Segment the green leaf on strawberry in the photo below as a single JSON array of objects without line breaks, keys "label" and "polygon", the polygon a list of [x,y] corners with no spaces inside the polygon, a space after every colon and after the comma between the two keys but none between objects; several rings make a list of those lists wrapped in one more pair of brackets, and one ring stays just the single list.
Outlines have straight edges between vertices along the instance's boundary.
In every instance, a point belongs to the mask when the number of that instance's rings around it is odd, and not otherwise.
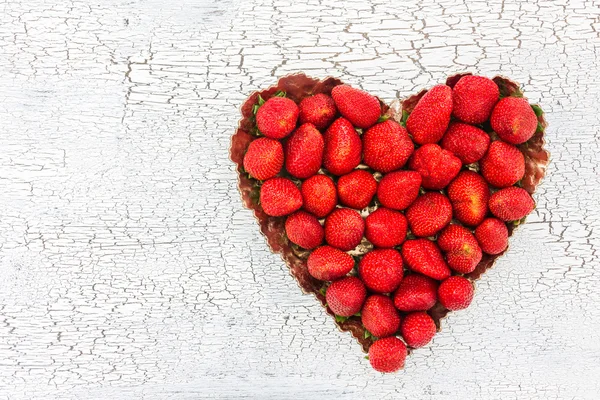
[{"label": "green leaf on strawberry", "polygon": [[325,285],[324,286],[323,285],[319,291],[320,294],[324,296],[326,295],[326,291],[327,289]]},{"label": "green leaf on strawberry", "polygon": [[336,322],[341,323],[343,323],[348,320],[349,317],[345,317],[337,315],[335,316]]},{"label": "green leaf on strawberry", "polygon": [[512,97],[523,98],[523,94],[520,90],[516,90],[516,91],[512,93],[510,97]]},{"label": "green leaf on strawberry", "polygon": [[539,105],[535,104],[533,105],[531,105],[531,106],[535,113],[537,117],[540,117],[543,113],[543,111]]},{"label": "green leaf on strawberry", "polygon": [[377,121],[377,123],[379,123],[387,121],[390,117],[390,116],[386,114],[387,115],[381,115]]},{"label": "green leaf on strawberry", "polygon": [[541,124],[541,123],[538,122],[537,128],[536,129],[536,133],[541,132],[545,131],[544,130],[544,128]]},{"label": "green leaf on strawberry", "polygon": [[404,110],[403,109],[402,114],[401,125],[406,126],[406,122],[410,114],[408,111]]}]

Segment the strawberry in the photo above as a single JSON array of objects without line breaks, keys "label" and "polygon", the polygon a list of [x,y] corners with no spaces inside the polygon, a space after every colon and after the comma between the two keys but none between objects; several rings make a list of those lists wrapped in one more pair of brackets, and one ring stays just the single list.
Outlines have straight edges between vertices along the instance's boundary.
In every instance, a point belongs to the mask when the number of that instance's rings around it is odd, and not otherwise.
[{"label": "strawberry", "polygon": [[419,311],[421,312],[413,312],[406,315],[403,319],[400,328],[401,334],[406,343],[409,347],[416,348],[422,347],[428,344],[434,336],[437,330],[436,325],[432,317],[425,312]]},{"label": "strawberry", "polygon": [[265,136],[274,139],[281,139],[287,136],[295,129],[297,120],[299,115],[299,109],[295,102],[290,99],[282,97],[272,97],[265,102],[258,110],[256,114],[256,121],[259,131]]},{"label": "strawberry", "polygon": [[393,335],[398,329],[400,325],[400,317],[391,299],[384,295],[375,294],[367,298],[363,306],[361,313],[361,318],[363,326],[374,336],[380,338]]},{"label": "strawberry", "polygon": [[364,163],[375,170],[384,173],[396,170],[404,166],[408,160],[414,149],[414,145],[409,136],[405,128],[392,120],[387,120],[372,127],[363,134]]},{"label": "strawberry", "polygon": [[377,197],[382,205],[389,208],[399,210],[403,210],[415,201],[418,196],[422,180],[420,174],[415,171],[396,171],[384,175],[379,183],[377,191]]},{"label": "strawberry", "polygon": [[502,140],[514,145],[523,143],[530,139],[536,132],[538,122],[534,111],[526,99],[514,97],[506,97],[499,101],[494,108],[490,120],[492,128]]},{"label": "strawberry", "polygon": [[355,264],[353,257],[346,253],[340,250],[326,245],[319,247],[310,253],[307,262],[308,271],[314,278],[325,281],[333,281],[342,277],[349,273],[353,268]]},{"label": "strawberry", "polygon": [[437,85],[430,89],[418,102],[409,116],[406,122],[406,127],[416,143],[421,144],[436,143],[441,139],[449,124],[453,106],[452,89],[445,85]]},{"label": "strawberry", "polygon": [[376,340],[370,347],[369,350],[369,361],[372,367],[378,372],[389,373],[395,372],[403,368],[407,354],[407,349],[404,343],[399,339],[393,336],[392,336]]},{"label": "strawberry", "polygon": [[368,206],[370,203],[377,190],[377,182],[370,172],[363,170],[354,170],[348,174],[341,176],[338,180],[337,187],[338,195],[340,203],[346,206],[357,209],[362,209]]},{"label": "strawberry", "polygon": [[285,147],[285,163],[287,171],[293,176],[300,179],[306,179],[316,174],[321,167],[324,150],[324,140],[321,134],[313,124],[305,123],[295,130],[288,140]]},{"label": "strawberry", "polygon": [[435,243],[427,239],[406,240],[402,248],[402,255],[409,268],[414,271],[422,274],[437,280],[443,280],[450,276],[451,272],[443,258],[442,254]]},{"label": "strawberry", "polygon": [[429,192],[419,196],[407,210],[405,214],[413,234],[420,237],[425,237],[432,236],[445,227],[452,220],[452,206],[449,199],[441,193],[435,192]]},{"label": "strawberry", "polygon": [[354,276],[350,276],[335,281],[331,283],[326,292],[326,299],[327,305],[335,315],[346,317],[349,317],[361,311],[361,309],[367,295],[365,287],[361,280]]},{"label": "strawberry", "polygon": [[365,222],[366,227],[365,236],[375,247],[384,248],[389,248],[397,246],[404,242],[407,232],[407,221],[404,215],[400,212],[384,208],[379,208],[366,217]]},{"label": "strawberry", "polygon": [[451,152],[462,161],[464,165],[473,163],[478,161],[485,155],[490,143],[490,136],[483,130],[467,124],[457,122],[453,122],[449,126],[441,141],[442,148]]},{"label": "strawberry", "polygon": [[336,105],[342,116],[349,120],[353,125],[359,128],[365,129],[375,124],[381,115],[381,107],[378,99],[366,92],[358,89],[353,88],[347,85],[338,85],[332,89],[331,95]]},{"label": "strawberry", "polygon": [[271,216],[283,216],[292,213],[302,207],[302,196],[300,191],[292,181],[288,179],[279,177],[274,177],[264,182],[260,190],[260,203],[265,213]]},{"label": "strawberry", "polygon": [[396,308],[403,312],[420,311],[425,311],[434,306],[437,300],[437,293],[438,283],[434,280],[426,276],[418,274],[412,274],[404,277],[394,295],[394,304]]},{"label": "strawberry", "polygon": [[300,124],[311,123],[318,129],[324,129],[331,124],[335,118],[337,111],[334,101],[330,96],[321,93],[316,95],[304,98],[299,105],[299,120]]},{"label": "strawberry", "polygon": [[358,134],[350,122],[343,118],[339,118],[331,124],[324,136],[325,142],[325,151],[323,161],[323,166],[331,173],[338,176],[346,174],[353,170],[361,162],[362,143]]},{"label": "strawberry", "polygon": [[453,88],[453,108],[452,115],[461,121],[471,124],[481,124],[487,121],[494,107],[499,99],[499,89],[495,82],[486,77],[469,75],[461,78]]},{"label": "strawberry", "polygon": [[284,162],[284,154],[282,145],[279,141],[264,137],[252,141],[249,146],[243,160],[244,169],[254,178],[260,180],[265,180],[276,176],[280,171]]},{"label": "strawberry", "polygon": [[506,221],[514,221],[519,220],[528,215],[535,207],[535,203],[527,191],[519,187],[508,187],[498,191],[491,195],[489,202],[489,208],[492,214],[501,220]]},{"label": "strawberry", "polygon": [[331,213],[325,220],[325,236],[328,244],[341,250],[346,251],[354,249],[361,241],[363,236],[365,225],[363,219],[357,211],[345,208],[338,208]]},{"label": "strawberry", "polygon": [[486,218],[475,230],[475,236],[481,248],[485,253],[493,255],[502,253],[508,247],[508,230],[505,223],[495,218]]},{"label": "strawberry", "polygon": [[488,183],[493,186],[500,188],[508,187],[513,185],[523,178],[525,171],[525,161],[523,153],[515,146],[498,140],[491,143],[487,153],[480,162],[481,173]]},{"label": "strawberry", "polygon": [[323,228],[315,216],[307,212],[300,210],[291,215],[286,219],[285,226],[286,235],[290,241],[306,249],[312,249],[318,246],[323,242],[324,236],[324,232]]},{"label": "strawberry", "polygon": [[446,260],[449,267],[460,274],[467,274],[475,270],[482,257],[482,251],[474,235],[466,228],[460,225],[452,224],[444,229],[439,236],[437,243],[440,248],[445,252]]},{"label": "strawberry", "polygon": [[420,173],[422,178],[422,186],[427,189],[436,190],[440,190],[444,188],[454,179],[461,169],[462,164],[461,160],[452,153],[443,149],[438,144],[426,144],[415,151],[409,162],[409,168]]},{"label": "strawberry", "polygon": [[451,276],[441,283],[438,289],[438,298],[440,303],[448,310],[453,311],[464,309],[470,305],[474,295],[474,291],[472,283],[467,279],[461,276]]},{"label": "strawberry", "polygon": [[318,174],[309,178],[302,183],[301,190],[304,205],[304,209],[319,218],[322,218],[329,214],[335,207],[337,203],[337,193],[335,184],[331,178],[326,175]]},{"label": "strawberry", "polygon": [[368,289],[374,292],[383,293],[391,293],[397,288],[401,281],[403,276],[403,261],[399,252],[393,249],[375,249],[365,254],[359,263],[358,269],[360,277]]},{"label": "strawberry", "polygon": [[478,173],[471,171],[462,171],[450,184],[447,189],[447,193],[453,208],[455,218],[465,225],[475,226],[482,222],[488,210],[488,203],[490,195],[488,186],[484,179]]}]

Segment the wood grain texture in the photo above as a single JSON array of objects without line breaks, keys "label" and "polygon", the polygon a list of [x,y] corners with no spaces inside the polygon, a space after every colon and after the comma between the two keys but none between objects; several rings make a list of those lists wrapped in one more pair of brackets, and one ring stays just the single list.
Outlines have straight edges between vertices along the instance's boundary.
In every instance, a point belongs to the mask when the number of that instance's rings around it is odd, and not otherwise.
[{"label": "wood grain texture", "polygon": [[[237,399],[371,398],[384,399],[596,399],[600,388],[600,211],[600,86],[598,79],[600,43],[600,1],[493,1],[483,2],[425,1],[221,1],[111,0],[106,2],[19,0],[0,3],[0,398]],[[460,71],[509,76],[522,84],[529,101],[540,103],[548,115],[547,146],[553,157],[545,179],[535,196],[538,208],[511,239],[511,251],[478,281],[476,296],[470,309],[450,315],[430,345],[413,353],[404,372],[385,376],[372,371],[351,335],[339,331],[312,296],[303,296],[278,255],[270,254],[250,212],[242,207],[236,187],[236,174],[228,156],[229,141],[239,118],[239,107],[250,92],[275,84],[277,77],[300,70],[312,76],[335,76],[374,93],[388,102],[444,80],[446,76]]]}]

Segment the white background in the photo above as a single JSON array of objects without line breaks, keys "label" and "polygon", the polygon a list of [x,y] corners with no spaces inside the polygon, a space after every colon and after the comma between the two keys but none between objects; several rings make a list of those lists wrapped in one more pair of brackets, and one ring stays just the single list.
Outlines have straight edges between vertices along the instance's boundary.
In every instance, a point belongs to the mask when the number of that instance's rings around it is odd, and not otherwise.
[{"label": "white background", "polygon": [[[67,1],[9,0],[0,4],[0,398],[237,399],[597,399],[600,388],[600,166],[599,61],[600,44],[600,1],[414,1],[264,0],[182,1],[160,0]],[[447,75],[466,70],[491,76],[501,73],[522,83],[529,100],[542,104],[550,126],[547,133],[552,159],[547,178],[535,196],[538,208],[511,240],[511,249],[477,284],[476,298],[468,310],[451,315],[430,345],[413,353],[402,373],[384,376],[372,370],[356,342],[346,333],[340,333],[313,298],[302,294],[279,257],[270,253],[249,210],[242,209],[228,147],[239,118],[238,107],[252,91],[274,84],[279,76],[301,70],[318,77],[333,75],[390,101],[443,81]]]}]

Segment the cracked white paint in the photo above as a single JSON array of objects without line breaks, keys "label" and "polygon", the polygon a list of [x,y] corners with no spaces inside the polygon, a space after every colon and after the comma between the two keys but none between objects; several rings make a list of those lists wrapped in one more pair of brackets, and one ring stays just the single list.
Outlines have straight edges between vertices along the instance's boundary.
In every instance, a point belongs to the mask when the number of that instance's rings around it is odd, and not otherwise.
[{"label": "cracked white paint", "polygon": [[[600,1],[414,1],[262,0],[184,1],[150,0],[72,1],[14,0],[0,3],[0,398],[289,399],[319,398],[524,399],[596,399],[600,390],[600,211],[600,166],[600,87],[598,80],[600,45]],[[238,107],[250,92],[273,84],[279,76],[301,70],[318,77],[332,75],[373,92],[388,102],[444,80],[447,75],[466,70],[491,76],[500,73],[523,83],[527,96],[544,107],[550,127],[547,133],[552,162],[536,197],[538,209],[511,240],[511,250],[478,283],[473,306],[446,319],[434,342],[410,356],[404,372],[386,377],[373,371],[350,334],[340,333],[311,296],[302,295],[279,257],[270,253],[250,212],[239,202],[233,165],[228,159],[229,141],[239,118]]]}]

